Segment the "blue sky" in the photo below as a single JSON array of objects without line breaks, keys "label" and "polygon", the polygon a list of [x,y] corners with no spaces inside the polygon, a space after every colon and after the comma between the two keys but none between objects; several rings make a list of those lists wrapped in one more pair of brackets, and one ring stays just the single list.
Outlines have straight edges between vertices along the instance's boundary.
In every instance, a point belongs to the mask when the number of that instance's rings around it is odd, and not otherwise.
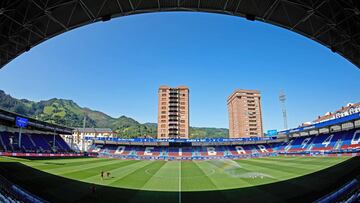
[{"label": "blue sky", "polygon": [[228,119],[226,103],[226,97],[237,88],[261,90],[262,96],[263,121],[265,129],[282,129],[283,123],[278,96],[280,90],[284,89],[287,95],[287,102],[289,126],[293,128],[303,122],[314,120],[318,116],[348,103],[360,101],[360,71],[348,61],[319,44],[298,34],[265,23],[248,21],[241,18],[216,14],[175,12],[169,13],[144,14],[112,19],[107,22],[101,22],[82,27],[53,38],[39,45],[17,58],[0,70],[0,88],[15,97],[38,101],[53,98],[72,99],[80,105],[104,112],[114,117],[124,115],[129,116],[141,122],[157,122],[157,90],[160,85],[168,85],[172,86],[187,85],[190,89],[190,126],[228,127]]}]

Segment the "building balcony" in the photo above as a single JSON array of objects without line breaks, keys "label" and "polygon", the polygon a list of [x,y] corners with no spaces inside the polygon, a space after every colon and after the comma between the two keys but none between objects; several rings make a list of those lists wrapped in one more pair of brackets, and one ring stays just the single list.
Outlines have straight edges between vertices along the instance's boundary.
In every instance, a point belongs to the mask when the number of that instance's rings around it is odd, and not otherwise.
[{"label": "building balcony", "polygon": [[178,136],[178,133],[169,133],[169,136]]},{"label": "building balcony", "polygon": [[178,132],[178,127],[174,126],[169,126],[169,131],[174,132]]}]

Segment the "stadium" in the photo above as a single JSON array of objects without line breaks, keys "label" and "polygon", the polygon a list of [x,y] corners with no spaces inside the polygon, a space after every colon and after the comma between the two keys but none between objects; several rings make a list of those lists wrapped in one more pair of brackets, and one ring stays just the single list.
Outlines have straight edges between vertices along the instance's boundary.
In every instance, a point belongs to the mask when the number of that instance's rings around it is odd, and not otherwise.
[{"label": "stadium", "polygon": [[[139,138],[129,139],[100,137],[96,139],[88,138],[92,144],[87,154],[75,152],[58,134],[71,134],[71,129],[39,121],[2,110],[0,115],[1,121],[0,153],[1,157],[0,166],[2,201],[41,202],[86,202],[111,201],[142,202],[189,202],[206,200],[208,202],[240,201],[263,202],[303,202],[311,201],[328,202],[346,199],[356,199],[359,184],[358,179],[360,164],[360,114],[357,108],[349,108],[350,115],[303,127],[282,131],[279,137],[256,138],[180,139],[167,139]],[[27,124],[19,138],[16,126],[22,126],[25,120]],[[3,195],[9,195],[8,199]]]},{"label": "stadium", "polygon": [[[334,113],[327,114],[322,120],[300,125],[296,128],[285,128],[272,136],[252,136],[237,138],[183,138],[177,134],[164,138],[145,137],[140,135],[136,138],[125,138],[110,136],[85,136],[81,141],[83,147],[73,146],[75,128],[48,122],[0,108],[0,202],[129,202],[309,202],[360,202],[360,103],[346,105]],[[111,0],[95,1],[81,0],[77,1],[63,0],[48,2],[34,0],[32,1],[4,1],[0,3],[0,64],[1,68],[23,53],[46,40],[78,27],[100,21],[106,22],[113,18],[142,13],[165,11],[197,11],[223,14],[243,17],[250,21],[260,21],[276,25],[303,35],[327,47],[332,51],[339,54],[356,66],[360,67],[360,52],[359,37],[360,29],[359,4],[355,1],[346,1],[335,0],[319,2],[301,1],[226,0],[222,1],[165,1]],[[170,89],[170,100],[176,96]]]}]

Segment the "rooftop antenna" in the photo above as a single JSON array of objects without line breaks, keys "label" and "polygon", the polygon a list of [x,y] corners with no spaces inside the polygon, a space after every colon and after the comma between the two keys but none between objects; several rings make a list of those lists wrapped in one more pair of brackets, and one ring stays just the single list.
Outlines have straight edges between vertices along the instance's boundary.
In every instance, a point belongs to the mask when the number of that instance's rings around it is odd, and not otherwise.
[{"label": "rooftop antenna", "polygon": [[285,107],[286,96],[284,90],[281,90],[279,95],[279,99],[281,103],[282,107],[283,118],[284,124],[284,129],[286,130],[288,129],[287,116],[286,105]]}]

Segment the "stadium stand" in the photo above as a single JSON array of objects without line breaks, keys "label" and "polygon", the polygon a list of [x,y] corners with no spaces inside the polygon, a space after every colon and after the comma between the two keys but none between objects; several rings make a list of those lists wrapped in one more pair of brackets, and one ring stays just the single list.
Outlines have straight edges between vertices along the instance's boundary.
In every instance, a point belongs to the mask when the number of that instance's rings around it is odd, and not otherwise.
[{"label": "stadium stand", "polygon": [[280,153],[287,154],[292,154],[301,153],[299,154],[319,152],[326,153],[346,153],[359,152],[360,148],[360,129],[353,129],[353,130],[337,132],[334,133],[324,134],[313,136],[296,137],[287,142],[285,142],[275,149]]},{"label": "stadium stand", "polygon": [[360,183],[357,179],[353,179],[353,180],[349,182],[340,188],[333,192],[315,201],[315,203],[319,203],[338,202],[344,202],[349,203],[354,202],[358,202],[358,200],[360,200],[359,190],[360,188]]},{"label": "stadium stand", "polygon": [[[82,156],[85,154],[75,153],[73,149],[66,143],[60,135],[72,135],[72,129],[67,127],[57,125],[44,122],[30,118],[24,117],[20,115],[0,109],[0,156],[25,156],[29,157],[34,156],[34,157],[59,156],[63,157],[66,156]],[[19,119],[25,122],[26,126],[19,126]]]},{"label": "stadium stand", "polygon": [[193,140],[190,145],[185,147],[179,146],[170,146],[171,144],[164,146],[154,145],[155,141],[143,142],[144,140],[136,145],[133,143],[123,141],[119,143],[98,139],[95,143],[89,150],[90,153],[96,153],[101,157],[105,157],[131,159],[167,159],[171,160],[178,159],[223,159],[221,158],[232,159],[265,156],[272,156],[280,154],[287,155],[338,155],[355,156],[360,154],[360,128],[347,131],[343,131],[334,133],[290,138],[289,142],[275,142],[268,140],[263,143],[258,143],[262,140],[257,140],[258,144],[253,144],[252,141],[246,142],[228,142],[228,140],[221,145],[215,142],[209,143],[205,146],[196,146],[197,142]]},{"label": "stadium stand", "polygon": [[170,147],[162,146],[164,147],[148,146],[128,146],[120,145],[107,144],[103,145],[95,145],[88,151],[91,153],[98,153],[100,157],[124,158],[133,159],[201,159],[211,159],[234,158],[242,158],[250,156],[262,156],[274,154],[272,148],[268,145],[255,145],[233,146],[215,146],[201,147],[197,146],[193,147]]},{"label": "stadium stand", "polygon": [[[108,158],[144,160],[197,160],[230,159],[241,159],[274,156],[360,156],[360,113],[356,115],[328,121],[330,124],[326,127],[324,123],[316,123],[321,127],[311,126],[301,127],[301,129],[291,129],[275,137],[235,138],[237,139],[223,138],[185,139],[169,139],[135,138],[128,139],[109,137],[93,137],[83,141],[93,143],[89,150],[89,154],[75,153],[69,145],[63,139],[60,134],[72,135],[72,129],[45,123],[40,121],[30,120],[30,125],[24,128],[14,125],[17,115],[0,111],[0,156],[38,157],[57,157],[90,156]],[[0,177],[0,202],[45,202],[39,198]],[[320,202],[359,202],[359,181],[355,180],[318,200]],[[341,126],[335,129],[333,125]]]},{"label": "stadium stand", "polygon": [[0,202],[9,203],[44,203],[48,202],[34,195],[14,184],[10,182],[4,177],[0,176]]},{"label": "stadium stand", "polygon": [[0,202],[9,203],[20,203],[20,201],[17,201],[12,198],[4,193],[3,194],[0,190]]},{"label": "stadium stand", "polygon": [[39,134],[33,133],[35,134],[26,133],[22,134],[22,137],[20,147],[19,146],[19,137],[16,133],[6,132],[0,132],[0,150],[4,152],[13,152],[36,153],[43,153],[58,152],[67,153],[72,152],[70,147],[59,135],[45,134]]}]

